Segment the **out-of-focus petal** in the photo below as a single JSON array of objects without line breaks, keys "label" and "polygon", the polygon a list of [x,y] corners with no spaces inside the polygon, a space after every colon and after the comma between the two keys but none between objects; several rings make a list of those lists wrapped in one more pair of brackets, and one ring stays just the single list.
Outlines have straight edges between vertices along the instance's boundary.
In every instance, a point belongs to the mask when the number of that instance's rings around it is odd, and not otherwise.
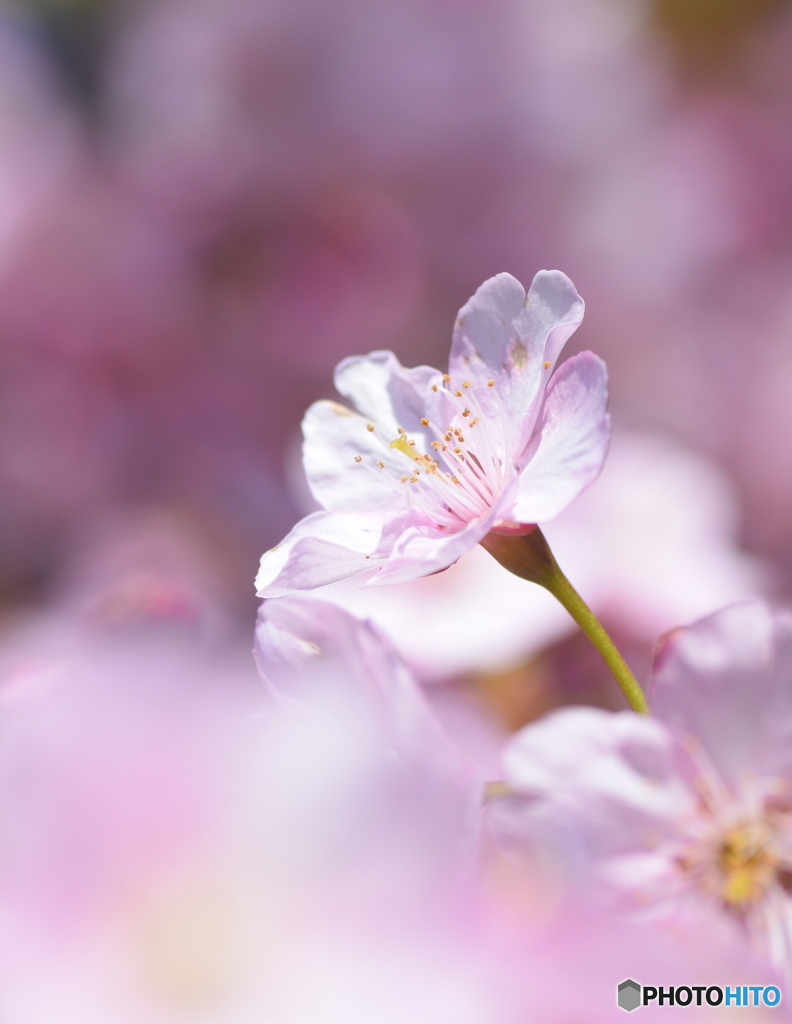
[{"label": "out-of-focus petal", "polygon": [[740,550],[741,525],[737,497],[731,482],[719,467],[701,454],[664,435],[614,432],[601,477],[562,514],[543,528],[556,559],[595,613],[617,630],[651,642],[670,629],[705,616],[728,603],[766,592],[769,574],[759,560]]},{"label": "out-of-focus petal", "polygon": [[503,755],[504,779],[515,795],[495,803],[496,818],[509,834],[535,839],[550,838],[578,854],[596,858],[644,847],[647,833],[673,832],[675,817],[687,808],[691,800],[674,771],[674,741],[663,724],[629,712],[611,713],[591,708],[568,708],[523,729],[509,743]]},{"label": "out-of-focus petal", "polygon": [[728,782],[736,785],[748,777],[792,775],[792,614],[773,611],[759,600],[750,600],[735,604],[667,636],[658,650],[650,695],[653,711],[663,720],[695,737],[705,750],[708,760]]},{"label": "out-of-focus petal", "polygon": [[256,630],[256,657],[262,676],[277,696],[290,702],[301,700],[330,711],[340,708],[342,714],[367,714],[370,729],[385,734],[397,755],[423,758],[438,742],[447,743],[422,694],[406,666],[390,644],[371,623],[358,619],[338,606],[314,599],[291,597],[264,603],[260,609]]},{"label": "out-of-focus petal", "polygon": [[583,352],[564,363],[551,380],[537,426],[534,452],[520,476],[520,489],[512,517],[521,523],[542,522],[555,518],[599,475],[606,457],[610,436],[610,420],[607,410],[607,371],[603,361],[590,352]]}]

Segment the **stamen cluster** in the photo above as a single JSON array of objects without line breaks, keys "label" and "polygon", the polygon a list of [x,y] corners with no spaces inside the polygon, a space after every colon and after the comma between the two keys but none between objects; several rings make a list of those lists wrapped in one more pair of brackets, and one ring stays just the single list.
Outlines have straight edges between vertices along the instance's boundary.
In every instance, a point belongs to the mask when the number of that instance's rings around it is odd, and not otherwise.
[{"label": "stamen cluster", "polygon": [[[367,422],[367,430],[376,436],[388,456],[392,450],[409,460],[409,464],[389,458],[375,460],[374,467],[397,489],[406,485],[411,490],[410,503],[425,512],[442,529],[455,529],[488,512],[501,493],[506,473],[505,464],[506,440],[504,415],[494,423],[484,415],[471,380],[464,380],[458,388],[452,389],[450,375],[444,374],[441,381],[431,384],[426,404],[444,405],[450,421],[443,427],[433,418],[425,416],[420,419],[421,432],[412,437],[402,426],[397,427],[398,437],[389,440],[382,438],[375,424]],[[360,454],[352,460],[370,471],[372,467]],[[485,383],[497,395],[494,378]],[[429,400],[433,394],[439,397],[433,404]]]}]

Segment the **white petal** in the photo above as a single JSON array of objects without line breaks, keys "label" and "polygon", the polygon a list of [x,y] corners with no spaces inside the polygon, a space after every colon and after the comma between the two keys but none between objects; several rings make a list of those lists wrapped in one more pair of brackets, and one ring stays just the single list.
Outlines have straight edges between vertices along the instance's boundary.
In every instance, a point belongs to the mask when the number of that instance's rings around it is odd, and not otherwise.
[{"label": "white petal", "polygon": [[606,456],[610,435],[610,419],[607,412],[607,373],[604,362],[590,352],[584,352],[570,359],[560,367],[550,383],[531,445],[534,450],[520,476],[520,488],[512,518],[521,523],[545,522],[560,514],[599,475]]},{"label": "white petal", "polygon": [[371,586],[408,582],[443,570],[454,564],[462,555],[473,548],[489,531],[495,517],[492,512],[489,516],[473,521],[457,533],[450,535],[429,523],[420,524],[414,523],[402,531],[394,542],[388,559],[366,585]]},{"label": "white petal", "polygon": [[383,518],[375,513],[353,512],[317,512],[300,521],[280,544],[263,554],[255,585],[258,597],[280,597],[303,590],[309,590],[365,571],[381,563],[375,554],[382,534]]},{"label": "white petal", "polygon": [[[502,273],[485,282],[459,313],[454,331],[449,367],[453,386],[458,387],[463,377],[471,380],[484,413],[491,420],[500,420],[499,400],[505,413],[506,428],[513,441],[511,453],[517,455],[527,442],[543,393],[561,349],[583,318],[584,305],[569,279],[559,271],[539,271],[527,295],[521,284],[509,274]],[[496,381],[493,390],[486,387],[489,379]]]},{"label": "white petal", "polygon": [[376,351],[364,356],[349,357],[337,365],[334,381],[338,392],[351,401],[364,417],[377,425],[391,440],[397,436],[399,425],[411,433],[419,426],[431,382],[440,376],[439,371],[427,366],[404,368],[393,353],[388,351]]},{"label": "white petal", "polygon": [[[306,474],[313,496],[328,510],[341,510],[353,508],[397,511],[408,506],[408,495],[398,489],[399,478],[405,471],[407,460],[403,455],[389,448],[389,442],[397,435],[387,436],[378,425],[374,432],[368,429],[369,422],[363,417],[336,402],[320,401],[310,406],[303,420],[303,461]],[[379,469],[377,462],[385,462],[385,468]],[[355,462],[359,456],[364,462]]]}]

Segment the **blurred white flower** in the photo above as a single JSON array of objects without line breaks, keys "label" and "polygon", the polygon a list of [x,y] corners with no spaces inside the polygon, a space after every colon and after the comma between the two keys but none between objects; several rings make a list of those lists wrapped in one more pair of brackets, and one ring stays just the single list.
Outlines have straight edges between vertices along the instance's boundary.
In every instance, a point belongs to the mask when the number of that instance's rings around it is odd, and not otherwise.
[{"label": "blurred white flower", "polygon": [[[70,607],[63,629],[44,619],[45,652],[38,651],[35,623],[21,623],[4,639],[0,696],[0,787],[6,811],[0,824],[0,948],[3,954],[0,1016],[42,1024],[164,1024],[193,1019],[219,1024],[281,1022],[486,1024],[508,996],[496,982],[500,970],[476,931],[475,859],[480,785],[443,736],[406,669],[372,629],[335,607],[292,599],[266,608],[257,633],[257,655],[271,694],[258,682],[248,653],[228,641],[198,646],[179,616],[163,615],[154,630],[133,605],[127,630],[116,615],[91,618],[78,630]],[[84,588],[74,603],[84,607]]]}]

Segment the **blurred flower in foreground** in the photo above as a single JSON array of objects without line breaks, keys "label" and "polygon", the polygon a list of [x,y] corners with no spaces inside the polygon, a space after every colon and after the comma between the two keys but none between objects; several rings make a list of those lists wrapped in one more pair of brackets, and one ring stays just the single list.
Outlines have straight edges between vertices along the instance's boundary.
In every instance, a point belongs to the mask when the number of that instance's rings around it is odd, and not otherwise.
[{"label": "blurred flower in foreground", "polygon": [[193,636],[166,607],[158,629],[141,629],[136,603],[131,631],[119,628],[120,607],[109,619],[92,617],[58,647],[49,628],[46,655],[41,655],[32,625],[5,638],[0,696],[0,791],[4,796],[0,869],[2,974],[0,1016],[47,1024],[156,1024],[198,1019],[210,1022],[309,1020],[333,1024],[416,1021],[485,1024],[503,999],[475,928],[474,892],[479,786],[442,735],[409,675],[373,630],[336,609],[292,601],[266,608],[257,632],[257,652],[272,698],[256,682],[248,654],[227,643],[196,649]]},{"label": "blurred flower in foreground", "polygon": [[[318,751],[311,756],[312,784],[326,788],[333,766],[342,771],[356,791],[390,793],[392,818],[396,799],[410,816],[423,810],[432,824],[427,834],[433,859],[446,845],[439,837],[446,821],[452,842],[458,843],[479,804],[480,794],[465,763],[445,736],[413,678],[395,651],[371,624],[360,621],[337,606],[301,597],[263,603],[256,632],[256,659],[263,678],[291,731],[289,747],[299,746],[300,734],[310,746],[317,728],[321,746],[328,743],[329,760],[324,764]],[[365,799],[366,813],[360,823],[368,830],[371,826],[369,799]],[[464,846],[469,853],[475,833],[470,833]],[[451,861],[446,859],[443,870],[447,872]],[[401,845],[395,834],[389,840]]]},{"label": "blurred flower in foreground", "polygon": [[505,750],[504,767],[508,793],[494,811],[496,824],[512,837],[541,845],[549,840],[561,863],[594,879],[591,895],[618,894],[627,905],[670,917],[711,912],[735,923],[781,967],[792,968],[790,881],[792,874],[792,617],[755,601],[733,605],[687,628],[670,633],[659,650],[651,693],[655,719],[583,708],[565,709],[520,732]]},{"label": "blurred flower in foreground", "polygon": [[[264,687],[256,681],[247,650],[224,630],[185,630],[182,611],[206,619],[170,524],[153,521],[100,551],[60,594],[67,626],[37,632],[34,621],[7,628],[0,650],[0,790],[6,810],[0,822],[0,1016],[38,1024],[159,1024],[260,1022],[318,1024],[518,1024],[539,1009],[542,1021],[565,1023],[576,1015],[596,1023],[613,1019],[613,985],[626,973],[678,983],[693,962],[719,977],[731,954],[698,928],[667,941],[646,921],[622,926],[610,915],[563,907],[559,889],[508,861],[508,851],[480,846],[480,780],[445,737],[404,665],[376,630],[336,607],[298,597],[265,603],[255,636]],[[222,601],[208,575],[200,574],[203,601]],[[581,961],[574,992],[557,983]],[[131,601],[126,580],[130,562],[148,571],[133,580]],[[121,597],[111,600],[113,573],[120,576]]]},{"label": "blurred flower in foreground", "polygon": [[427,366],[406,370],[390,352],[343,360],[336,372],[336,387],[359,407],[358,413],[332,402],[318,402],[309,409],[304,422],[306,471],[313,494],[326,510],[303,519],[280,545],[264,554],[256,584],[260,596],[281,596],[375,569],[370,582],[399,583],[445,569],[495,528],[510,529],[554,518],[600,473],[609,438],[605,365],[591,353],[580,353],[552,374],[561,349],[582,319],[583,305],[570,281],[562,273],[541,271],[528,293],[507,273],[488,280],[460,312],[454,331],[449,370],[445,376]]},{"label": "blurred flower in foreground", "polygon": [[[706,458],[663,436],[616,431],[597,487],[590,488],[544,530],[564,570],[579,583],[579,589],[594,611],[620,635],[629,635],[648,647],[661,632],[715,610],[731,600],[757,595],[765,590],[764,567],[737,549],[739,518],[736,496],[727,478]],[[360,588],[360,579],[343,580],[314,592],[317,597],[335,602],[357,615],[373,619],[423,679],[438,679],[468,671],[497,671],[507,669],[574,631],[574,621],[543,587],[527,586],[477,546],[445,572],[390,588]]]}]

